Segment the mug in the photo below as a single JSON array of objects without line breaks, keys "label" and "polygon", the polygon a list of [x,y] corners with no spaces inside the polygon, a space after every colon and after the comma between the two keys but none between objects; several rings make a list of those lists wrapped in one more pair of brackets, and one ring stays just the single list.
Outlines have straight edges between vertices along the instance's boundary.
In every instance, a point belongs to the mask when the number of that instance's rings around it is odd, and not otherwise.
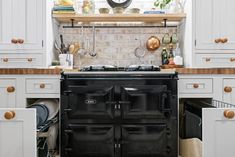
[{"label": "mug", "polygon": [[176,33],[174,33],[173,35],[172,33],[171,40],[172,45],[173,44],[177,44],[178,42],[178,37]]},{"label": "mug", "polygon": [[165,44],[170,44],[171,42],[171,38],[169,34],[167,32],[167,35],[166,33],[162,39],[162,43]]}]

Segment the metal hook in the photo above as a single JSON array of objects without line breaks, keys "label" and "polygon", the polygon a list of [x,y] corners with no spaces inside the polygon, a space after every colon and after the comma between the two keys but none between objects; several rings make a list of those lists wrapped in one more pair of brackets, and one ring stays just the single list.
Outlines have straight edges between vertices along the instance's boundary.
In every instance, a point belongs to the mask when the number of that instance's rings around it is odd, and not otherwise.
[{"label": "metal hook", "polygon": [[164,21],[164,27],[167,27],[167,19],[163,19]]},{"label": "metal hook", "polygon": [[74,19],[71,19],[71,27],[74,28]]}]

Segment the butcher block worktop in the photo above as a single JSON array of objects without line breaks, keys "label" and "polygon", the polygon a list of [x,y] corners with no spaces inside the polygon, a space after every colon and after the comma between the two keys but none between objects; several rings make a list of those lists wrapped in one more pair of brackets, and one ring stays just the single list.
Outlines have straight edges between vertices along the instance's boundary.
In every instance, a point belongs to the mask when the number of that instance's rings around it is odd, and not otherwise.
[{"label": "butcher block worktop", "polygon": [[[42,69],[34,69],[36,68],[22,69],[15,68],[11,69],[0,69],[0,75],[12,75],[10,74],[17,75],[60,75],[63,70],[61,70],[63,69],[46,69],[48,68]],[[174,70],[181,74],[235,74],[235,68],[204,68],[206,69],[198,68],[179,68]],[[75,69],[71,71],[73,71],[79,72]],[[164,69],[163,69],[163,71],[169,71]],[[172,72],[172,69],[168,69],[171,70]],[[66,70],[64,70],[64,71],[68,71]],[[69,71],[70,71],[72,70],[68,70]]]},{"label": "butcher block worktop", "polygon": [[235,68],[202,68],[204,69],[200,68],[177,68],[179,69],[174,69],[180,74],[235,74]]},{"label": "butcher block worktop", "polygon": [[61,71],[61,69],[35,69],[36,68],[22,69],[14,68],[12,69],[0,69],[0,75],[60,75]]}]

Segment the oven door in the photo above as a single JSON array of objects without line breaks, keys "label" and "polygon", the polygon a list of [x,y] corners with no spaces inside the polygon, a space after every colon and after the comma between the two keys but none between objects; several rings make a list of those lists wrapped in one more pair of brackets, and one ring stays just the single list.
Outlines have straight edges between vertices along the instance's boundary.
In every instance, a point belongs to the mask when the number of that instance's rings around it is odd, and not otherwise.
[{"label": "oven door", "polygon": [[114,126],[112,125],[74,125],[70,124],[66,130],[64,132],[64,138],[62,138],[62,142],[65,146],[62,153],[65,157],[114,157],[115,152],[114,149]]},{"label": "oven door", "polygon": [[163,123],[164,124],[150,125],[123,125],[121,131],[122,129],[122,157],[173,157],[171,151],[173,149],[177,149],[177,146],[176,148],[172,148],[172,147],[168,142],[170,141],[171,137],[171,129],[167,127],[167,125]]},{"label": "oven door", "polygon": [[169,94],[167,94],[167,85],[139,85],[137,86],[122,86],[121,89],[121,101],[119,102],[122,113],[122,118],[125,119],[148,119],[165,118],[166,114],[166,112],[170,112],[171,110],[171,105],[169,101]]},{"label": "oven door", "polygon": [[115,107],[114,96],[114,88],[113,86],[97,85],[85,85],[81,86],[69,86],[68,89],[70,92],[67,97],[67,103],[62,104],[67,106],[63,106],[64,110],[67,114],[68,119],[113,119],[114,105]]}]

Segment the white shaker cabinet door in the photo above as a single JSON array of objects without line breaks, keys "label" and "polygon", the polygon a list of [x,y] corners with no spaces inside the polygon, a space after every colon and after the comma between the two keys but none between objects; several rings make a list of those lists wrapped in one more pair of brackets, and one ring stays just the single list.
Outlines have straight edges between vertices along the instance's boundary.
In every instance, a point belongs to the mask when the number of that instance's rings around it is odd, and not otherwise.
[{"label": "white shaker cabinet door", "polygon": [[[235,139],[235,119],[234,117],[230,119],[224,116],[224,113],[227,109],[208,108],[204,108],[202,113],[203,121],[202,137],[203,143],[203,157],[233,157],[235,153],[234,145]],[[229,109],[228,108],[227,116],[230,116],[234,114],[235,110],[235,109]]]},{"label": "white shaker cabinet door", "polygon": [[220,1],[220,9],[221,25],[220,23],[221,31],[221,38],[223,39],[227,39],[227,42],[223,44],[221,44],[222,49],[235,49],[235,1],[233,0],[222,0],[224,1]]},{"label": "white shaker cabinet door", "polygon": [[0,108],[15,108],[16,106],[16,80],[14,79],[0,79]]},{"label": "white shaker cabinet door", "polygon": [[0,109],[0,157],[36,157],[36,125],[36,111],[32,109]]},{"label": "white shaker cabinet door", "polygon": [[13,4],[18,1],[16,0],[0,0],[0,49],[14,49],[17,47],[16,44],[12,44],[12,39],[17,38],[18,21],[17,21],[16,17],[18,17],[17,14],[17,5]]},{"label": "white shaker cabinet door", "polygon": [[220,13],[218,11],[220,7],[221,6],[217,5],[221,3],[217,3],[221,0],[194,0],[193,3],[194,3],[195,11],[195,31],[196,45],[196,49],[204,49],[202,50],[209,49],[218,49],[220,48],[220,44],[216,44],[215,41],[215,39],[220,38],[220,22],[218,17]]},{"label": "white shaker cabinet door", "polygon": [[[46,23],[43,23],[43,0],[0,0],[0,13],[1,11],[0,18],[0,49],[7,50],[37,50],[42,49],[43,33],[43,25]],[[12,39],[16,39],[17,40],[21,39],[24,43],[12,43]]]}]

